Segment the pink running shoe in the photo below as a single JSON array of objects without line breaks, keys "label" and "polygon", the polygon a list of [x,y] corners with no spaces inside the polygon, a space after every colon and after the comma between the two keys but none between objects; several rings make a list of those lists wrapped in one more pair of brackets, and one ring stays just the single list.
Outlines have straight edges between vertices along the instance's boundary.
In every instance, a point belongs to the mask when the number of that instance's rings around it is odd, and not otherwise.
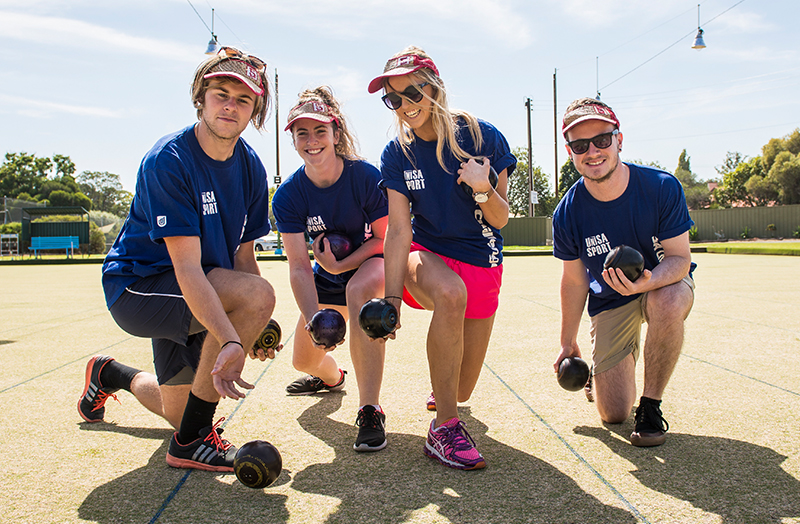
[{"label": "pink running shoe", "polygon": [[486,466],[484,459],[474,446],[474,442],[468,433],[463,422],[454,417],[437,428],[434,428],[435,418],[431,423],[424,450],[426,455],[437,460],[443,465],[457,469],[466,470],[482,469]]},{"label": "pink running shoe", "polygon": [[426,406],[428,411],[436,411],[436,400],[433,392],[432,391],[426,402]]}]

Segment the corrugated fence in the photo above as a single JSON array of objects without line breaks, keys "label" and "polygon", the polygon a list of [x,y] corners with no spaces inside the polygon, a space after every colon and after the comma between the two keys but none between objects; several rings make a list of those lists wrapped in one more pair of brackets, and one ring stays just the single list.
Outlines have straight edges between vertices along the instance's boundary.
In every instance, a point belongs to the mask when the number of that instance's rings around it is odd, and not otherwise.
[{"label": "corrugated fence", "polygon": [[[731,239],[741,239],[745,228],[749,228],[749,237],[768,238],[792,238],[794,233],[800,226],[800,205],[788,205],[784,206],[735,208],[690,211],[690,215],[694,221],[697,228],[697,240],[708,241]],[[510,218],[508,224],[502,230],[505,245],[540,246],[552,244],[552,219],[548,217],[522,217],[520,218]]]}]

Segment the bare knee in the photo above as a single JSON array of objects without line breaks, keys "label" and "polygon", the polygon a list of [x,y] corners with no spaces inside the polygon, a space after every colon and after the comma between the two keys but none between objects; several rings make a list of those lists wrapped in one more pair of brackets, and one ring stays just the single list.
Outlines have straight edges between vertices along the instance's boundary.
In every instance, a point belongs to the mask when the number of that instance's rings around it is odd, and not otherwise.
[{"label": "bare knee", "polygon": [[647,296],[647,317],[648,323],[655,322],[659,322],[663,324],[670,324],[674,322],[682,322],[688,315],[691,309],[693,302],[693,294],[691,290],[683,281],[649,292]]},{"label": "bare knee", "polygon": [[273,287],[263,278],[254,279],[252,290],[252,294],[249,298],[248,303],[252,309],[251,313],[254,323],[257,319],[259,324],[265,326],[269,321],[274,310],[276,299]]},{"label": "bare knee", "polygon": [[435,309],[442,309],[446,311],[459,312],[463,319],[463,313],[466,309],[467,295],[466,287],[462,285],[460,286],[449,286],[439,291],[434,298]]}]

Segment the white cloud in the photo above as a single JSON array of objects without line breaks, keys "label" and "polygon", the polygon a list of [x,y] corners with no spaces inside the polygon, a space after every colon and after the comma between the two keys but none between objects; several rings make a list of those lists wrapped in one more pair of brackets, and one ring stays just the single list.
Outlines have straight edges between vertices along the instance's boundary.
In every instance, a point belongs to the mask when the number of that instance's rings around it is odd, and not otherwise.
[{"label": "white cloud", "polygon": [[122,116],[121,112],[99,107],[71,105],[25,98],[11,95],[7,95],[0,93],[0,104],[4,108],[6,113],[15,113],[19,115],[36,118],[47,118],[52,116],[56,113],[65,113],[75,115],[106,118],[118,118]]},{"label": "white cloud", "polygon": [[170,41],[133,36],[110,28],[73,19],[41,16],[5,11],[0,11],[0,32],[5,40],[18,40],[38,44],[54,44],[60,46],[72,46],[81,48],[104,49],[110,48],[145,55],[195,64],[197,60],[196,48]]}]

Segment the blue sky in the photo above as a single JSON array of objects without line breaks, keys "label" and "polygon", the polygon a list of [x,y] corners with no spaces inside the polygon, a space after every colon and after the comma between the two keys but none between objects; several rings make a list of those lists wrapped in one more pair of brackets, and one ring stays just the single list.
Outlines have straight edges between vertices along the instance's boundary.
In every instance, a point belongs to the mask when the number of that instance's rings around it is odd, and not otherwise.
[{"label": "blue sky", "polygon": [[[222,44],[237,46],[267,61],[272,83],[279,74],[280,170],[284,179],[301,164],[283,127],[286,115],[300,90],[325,83],[334,89],[359,140],[363,156],[374,163],[393,134],[391,113],[365,88],[391,55],[412,43],[423,48],[433,57],[447,86],[451,103],[497,125],[513,147],[527,145],[526,97],[532,97],[533,161],[552,177],[554,169],[553,74],[556,69],[558,122],[570,100],[597,93],[617,111],[625,139],[623,158],[657,162],[672,171],[683,148],[687,149],[693,170],[701,180],[714,177],[728,150],[755,157],[770,138],[784,136],[800,125],[800,40],[797,29],[800,1],[706,0],[699,7],[707,49],[691,50],[698,19],[697,2],[681,0],[600,2],[585,0],[341,0],[333,1],[209,0],[93,0],[0,0],[0,34],[5,44],[0,49],[0,149],[4,152],[24,151],[42,156],[69,155],[80,171],[108,171],[119,174],[125,188],[133,192],[140,159],[158,138],[196,121],[188,92],[195,67],[201,60],[211,34],[191,5],[211,27],[211,9],[215,9],[214,30]],[[260,154],[271,180],[276,171],[276,122],[271,118],[263,134],[249,129],[244,136]],[[562,137],[558,137],[558,165],[566,159]]]}]

